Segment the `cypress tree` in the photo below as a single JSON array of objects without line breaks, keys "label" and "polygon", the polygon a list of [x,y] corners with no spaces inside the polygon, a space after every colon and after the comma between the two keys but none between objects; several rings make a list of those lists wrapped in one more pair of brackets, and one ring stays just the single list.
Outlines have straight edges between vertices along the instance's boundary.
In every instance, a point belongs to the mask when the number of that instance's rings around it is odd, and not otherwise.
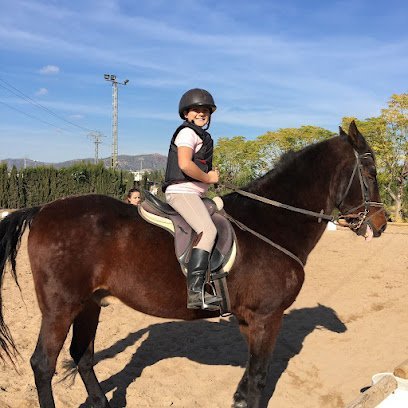
[{"label": "cypress tree", "polygon": [[18,176],[18,192],[19,190],[18,199],[18,208],[25,208],[26,206],[25,194],[24,187],[24,173],[22,170],[24,169],[20,169]]},{"label": "cypress tree", "polygon": [[19,189],[18,174],[16,166],[13,166],[11,172],[10,171],[8,190],[8,208],[17,209],[19,206]]},{"label": "cypress tree", "polygon": [[7,164],[5,163],[0,165],[0,207],[3,208],[8,208],[8,173]]}]

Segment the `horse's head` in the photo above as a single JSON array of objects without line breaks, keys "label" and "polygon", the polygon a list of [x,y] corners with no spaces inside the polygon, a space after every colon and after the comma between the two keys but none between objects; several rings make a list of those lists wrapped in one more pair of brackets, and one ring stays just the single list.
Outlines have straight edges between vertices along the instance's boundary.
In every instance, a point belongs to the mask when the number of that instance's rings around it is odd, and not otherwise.
[{"label": "horse's head", "polygon": [[386,227],[387,222],[384,208],[380,198],[378,186],[375,159],[373,152],[364,138],[357,128],[356,124],[353,120],[350,125],[348,135],[340,126],[340,137],[351,145],[354,156],[344,153],[345,165],[343,166],[341,187],[336,198],[337,206],[340,212],[339,221],[343,220],[344,224],[354,231],[357,235],[361,235],[368,239],[372,237],[379,237]]},{"label": "horse's head", "polygon": [[347,331],[347,327],[342,321],[337,314],[333,309],[327,306],[318,303],[318,306],[314,308],[315,313],[316,317],[316,327],[326,328],[328,330],[339,333],[343,333]]}]

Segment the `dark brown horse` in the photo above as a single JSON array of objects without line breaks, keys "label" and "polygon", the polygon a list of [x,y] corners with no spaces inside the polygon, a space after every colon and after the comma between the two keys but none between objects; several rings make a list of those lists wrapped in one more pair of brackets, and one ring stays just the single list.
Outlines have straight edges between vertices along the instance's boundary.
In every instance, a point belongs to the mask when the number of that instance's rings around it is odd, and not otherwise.
[{"label": "dark brown horse", "polygon": [[[110,407],[93,370],[94,341],[100,310],[93,295],[97,290],[105,290],[129,306],[144,313],[160,317],[190,320],[215,316],[214,312],[186,309],[186,283],[174,253],[173,239],[169,233],[142,220],[136,208],[106,196],[90,195],[63,199],[38,207],[16,211],[0,222],[0,277],[2,281],[6,260],[11,261],[13,275],[16,281],[15,261],[20,238],[29,224],[28,251],[38,302],[42,315],[41,331],[31,360],[41,408],[54,408],[51,380],[55,371],[56,361],[69,329],[73,324],[73,335],[70,350],[94,408]],[[380,236],[386,225],[385,213],[380,203],[373,153],[353,122],[347,135],[342,129],[339,136],[308,147],[299,152],[286,155],[275,169],[249,185],[243,190],[296,207],[329,214],[337,207],[356,234]],[[233,407],[259,407],[270,357],[273,350],[284,312],[296,299],[304,280],[304,271],[300,263],[247,231],[236,228],[238,247],[237,258],[228,279],[231,309],[248,344],[249,356],[246,369],[233,398]],[[266,204],[234,192],[224,197],[225,209],[228,214],[258,233],[280,245],[300,259],[303,264],[325,230],[327,223],[311,216]],[[11,359],[17,351],[9,331],[0,313],[0,345]]]}]

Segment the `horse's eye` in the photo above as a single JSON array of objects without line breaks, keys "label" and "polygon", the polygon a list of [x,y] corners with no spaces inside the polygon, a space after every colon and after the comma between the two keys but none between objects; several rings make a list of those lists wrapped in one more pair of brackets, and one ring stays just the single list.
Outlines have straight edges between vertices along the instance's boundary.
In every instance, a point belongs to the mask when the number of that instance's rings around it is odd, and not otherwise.
[{"label": "horse's eye", "polygon": [[371,179],[375,179],[377,175],[377,174],[375,166],[369,166],[366,170],[366,176]]}]

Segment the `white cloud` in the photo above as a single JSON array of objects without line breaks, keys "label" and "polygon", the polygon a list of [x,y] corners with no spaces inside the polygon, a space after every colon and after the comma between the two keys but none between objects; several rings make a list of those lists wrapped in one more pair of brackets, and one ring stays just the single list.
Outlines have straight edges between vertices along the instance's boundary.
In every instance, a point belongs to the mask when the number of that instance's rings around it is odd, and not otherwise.
[{"label": "white cloud", "polygon": [[51,74],[55,74],[59,73],[60,69],[58,66],[52,65],[47,65],[43,67],[38,71],[42,74],[48,75]]},{"label": "white cloud", "polygon": [[47,94],[48,94],[48,90],[45,88],[41,88],[34,94],[37,96],[43,96]]}]

